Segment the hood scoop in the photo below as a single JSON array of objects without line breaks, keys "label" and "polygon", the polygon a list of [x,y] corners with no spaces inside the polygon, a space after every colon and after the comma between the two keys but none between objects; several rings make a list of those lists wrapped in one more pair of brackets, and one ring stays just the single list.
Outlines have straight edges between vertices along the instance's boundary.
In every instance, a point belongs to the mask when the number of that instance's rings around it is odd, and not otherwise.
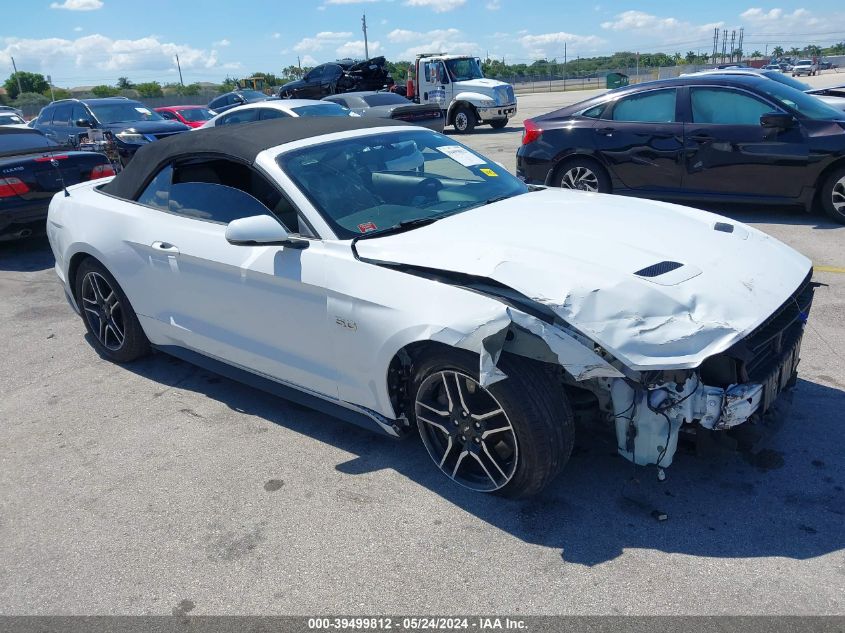
[{"label": "hood scoop", "polygon": [[693,266],[674,261],[665,260],[645,267],[633,273],[635,275],[648,281],[665,286],[671,286],[676,285],[693,278],[701,274],[701,270]]}]

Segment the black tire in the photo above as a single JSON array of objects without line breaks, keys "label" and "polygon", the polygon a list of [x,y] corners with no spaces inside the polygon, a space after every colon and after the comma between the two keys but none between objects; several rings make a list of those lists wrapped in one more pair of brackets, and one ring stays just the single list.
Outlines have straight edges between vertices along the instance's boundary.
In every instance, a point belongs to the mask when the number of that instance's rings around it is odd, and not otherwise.
[{"label": "black tire", "polygon": [[[414,364],[412,387],[414,417],[424,444],[437,467],[455,482],[480,492],[492,492],[511,498],[528,497],[539,493],[560,473],[570,457],[574,441],[574,416],[560,383],[554,379],[550,366],[510,354],[503,354],[497,366],[509,377],[489,385],[485,391],[478,385],[479,359],[477,355],[459,349],[437,349],[422,355]],[[454,434],[454,443],[444,431],[426,422],[418,412],[437,417],[419,402],[427,400],[427,385],[447,380],[446,375],[465,379],[465,389],[475,383],[474,389],[461,395],[459,386],[456,399],[463,403],[465,394],[470,412],[475,402],[489,393],[506,416],[498,422],[484,421],[484,429],[471,430],[466,416],[467,427],[458,422],[458,414],[450,418],[441,418]],[[485,476],[473,460],[467,460],[470,470],[477,470],[480,485],[453,477],[449,472],[454,462],[434,445],[438,436],[443,443],[448,442],[445,453],[452,447],[452,459],[472,450],[492,456],[497,451],[499,473],[495,479],[488,473],[496,471],[491,467]],[[485,433],[488,425],[506,425],[511,427],[514,435],[493,431],[494,444],[483,438],[480,450],[474,438]],[[504,461],[500,450],[506,439],[514,440],[516,447],[511,454],[514,463]],[[465,432],[468,436],[459,451],[460,434]],[[476,433],[475,437],[469,437],[469,432]]]},{"label": "black tire", "polygon": [[472,108],[463,104],[457,108],[453,116],[452,124],[457,133],[466,134],[472,133],[476,125],[476,117]]},{"label": "black tire", "polygon": [[[819,192],[823,209],[828,216],[838,223],[845,224],[845,166],[837,168],[831,173],[827,177]],[[838,209],[836,205],[840,205]]]},{"label": "black tire", "polygon": [[[569,189],[577,189],[599,193],[611,193],[611,183],[609,175],[603,166],[595,160],[587,157],[573,157],[562,162],[555,171],[551,185]],[[584,180],[579,182],[579,169],[583,176]]]},{"label": "black tire", "polygon": [[494,119],[490,124],[493,129],[501,129],[505,128],[508,122],[508,119]]},{"label": "black tire", "polygon": [[[126,363],[148,354],[150,350],[150,344],[127,297],[114,278],[102,264],[93,258],[88,257],[79,265],[74,282],[75,296],[82,315],[83,321],[96,349],[100,355],[116,363]],[[112,292],[117,303],[107,301]],[[97,293],[105,300],[101,304],[97,298]],[[122,338],[118,335],[122,329]],[[94,282],[99,290],[94,289]]]},{"label": "black tire", "polygon": [[280,90],[279,94],[279,98],[282,99],[289,99],[293,98],[293,95],[288,91],[284,90]]}]

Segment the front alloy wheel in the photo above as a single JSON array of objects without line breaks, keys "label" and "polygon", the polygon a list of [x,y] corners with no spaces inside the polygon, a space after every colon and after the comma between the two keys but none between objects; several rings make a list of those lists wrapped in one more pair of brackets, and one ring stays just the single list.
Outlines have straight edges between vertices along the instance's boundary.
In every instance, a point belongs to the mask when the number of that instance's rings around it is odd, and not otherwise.
[{"label": "front alloy wheel", "polygon": [[845,224],[845,168],[839,168],[832,173],[826,178],[819,194],[822,205],[828,216],[840,224]]},{"label": "front alloy wheel", "polygon": [[111,351],[117,351],[123,346],[125,339],[125,324],[122,305],[115,291],[104,277],[99,272],[91,271],[86,274],[83,279],[81,296],[84,315],[91,331],[102,346]]},{"label": "front alloy wheel", "polygon": [[517,437],[505,410],[491,393],[470,376],[456,370],[448,370],[429,375],[420,386],[415,404],[415,413],[423,443],[440,470],[457,483],[479,492],[494,492],[510,482],[516,470],[519,457]]}]

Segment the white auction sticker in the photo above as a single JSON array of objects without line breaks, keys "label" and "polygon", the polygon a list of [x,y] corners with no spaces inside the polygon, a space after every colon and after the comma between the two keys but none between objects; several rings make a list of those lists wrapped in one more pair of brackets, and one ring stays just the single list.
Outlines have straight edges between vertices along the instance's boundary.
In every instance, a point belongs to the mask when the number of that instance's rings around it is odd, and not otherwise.
[{"label": "white auction sticker", "polygon": [[436,149],[464,166],[482,165],[487,163],[486,160],[470,152],[465,148],[455,145],[457,146],[445,146],[437,147]]},{"label": "white auction sticker", "polygon": [[142,107],[135,107],[134,109],[138,112],[142,114],[149,115],[152,113],[149,109]]}]

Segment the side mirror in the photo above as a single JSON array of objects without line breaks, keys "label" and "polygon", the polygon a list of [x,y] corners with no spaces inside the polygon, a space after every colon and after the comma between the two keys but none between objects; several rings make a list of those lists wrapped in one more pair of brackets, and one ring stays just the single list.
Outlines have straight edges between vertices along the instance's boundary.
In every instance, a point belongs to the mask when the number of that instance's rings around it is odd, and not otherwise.
[{"label": "side mirror", "polygon": [[794,126],[796,122],[793,116],[789,114],[772,112],[772,113],[763,114],[760,118],[760,125],[765,128],[789,129]]},{"label": "side mirror", "polygon": [[226,241],[234,245],[253,246],[260,245],[281,245],[299,249],[307,248],[309,242],[291,235],[277,220],[268,215],[258,215],[230,221],[225,232]]},{"label": "side mirror", "polygon": [[73,123],[75,123],[75,127],[82,127],[89,128],[93,127],[93,123],[91,120],[82,118],[83,119],[78,119]]}]

